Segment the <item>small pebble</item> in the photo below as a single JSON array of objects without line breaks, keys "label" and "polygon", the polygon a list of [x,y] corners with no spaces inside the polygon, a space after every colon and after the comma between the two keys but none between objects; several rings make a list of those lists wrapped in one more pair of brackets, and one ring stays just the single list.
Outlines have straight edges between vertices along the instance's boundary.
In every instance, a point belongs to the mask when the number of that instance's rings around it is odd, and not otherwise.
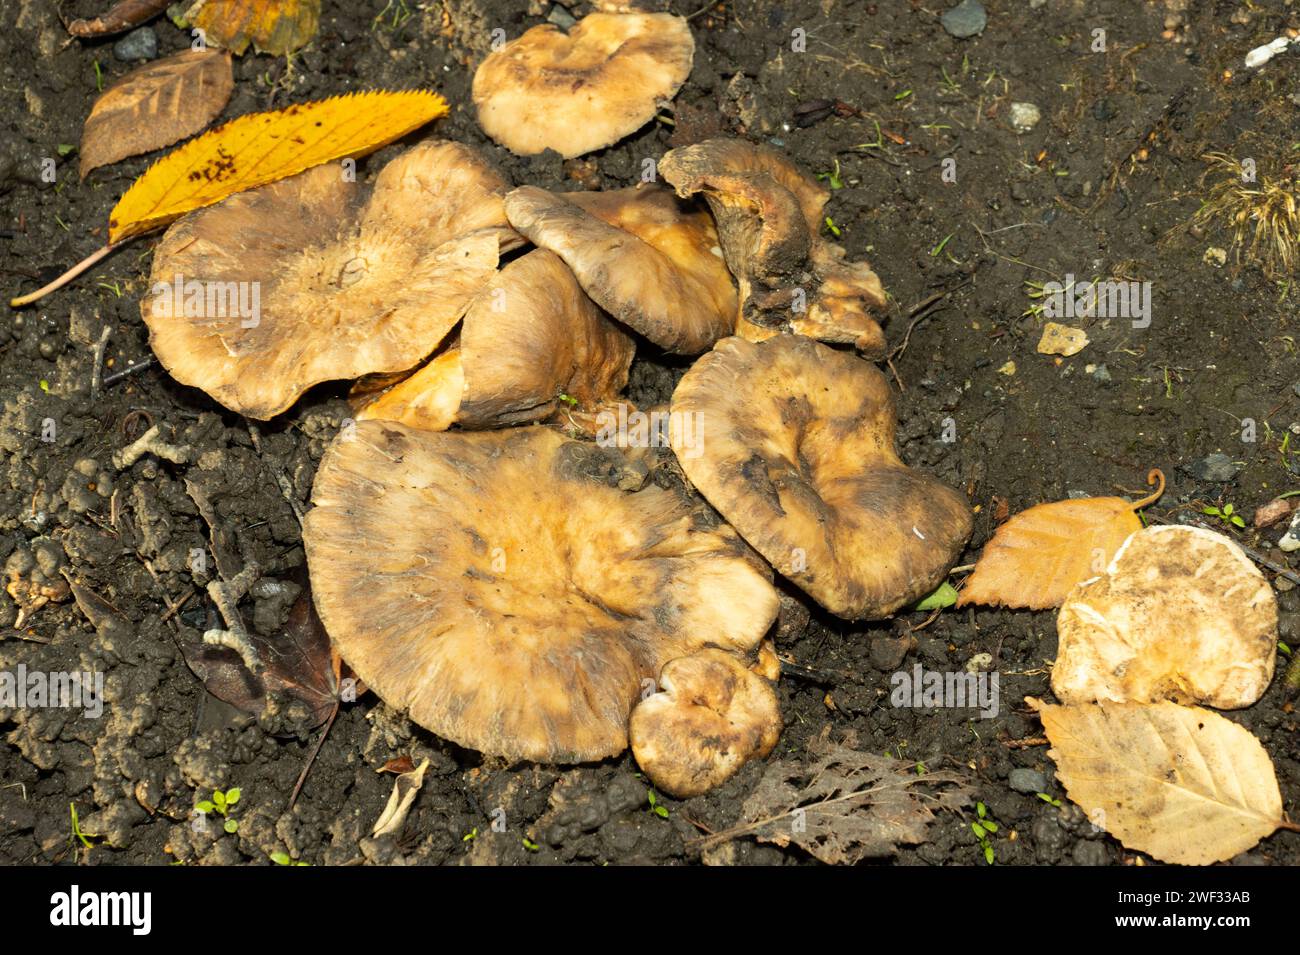
[{"label": "small pebble", "polygon": [[127,34],[113,45],[113,54],[116,59],[122,62],[148,61],[154,59],[158,52],[158,46],[156,34],[151,27],[141,27]]},{"label": "small pebble", "polygon": [[1033,129],[1039,122],[1041,118],[1041,112],[1035,104],[1026,102],[1016,102],[1010,106],[1010,121],[1014,130],[1019,133],[1024,133]]},{"label": "small pebble", "polygon": [[941,23],[946,32],[953,37],[961,39],[972,37],[982,33],[987,24],[987,14],[979,0],[964,0],[941,15]]},{"label": "small pebble", "polygon": [[1198,480],[1221,483],[1231,481],[1236,477],[1238,468],[1230,457],[1220,452],[1216,452],[1204,458],[1183,466],[1183,470]]},{"label": "small pebble", "polygon": [[1048,784],[1045,776],[1042,772],[1027,768],[1016,768],[1011,770],[1008,777],[1008,786],[1017,792],[1028,794],[1034,794],[1045,792]]},{"label": "small pebble", "polygon": [[1092,840],[1083,840],[1075,844],[1072,851],[1072,858],[1076,865],[1085,866],[1102,866],[1109,863],[1109,854],[1106,847],[1103,843]]}]

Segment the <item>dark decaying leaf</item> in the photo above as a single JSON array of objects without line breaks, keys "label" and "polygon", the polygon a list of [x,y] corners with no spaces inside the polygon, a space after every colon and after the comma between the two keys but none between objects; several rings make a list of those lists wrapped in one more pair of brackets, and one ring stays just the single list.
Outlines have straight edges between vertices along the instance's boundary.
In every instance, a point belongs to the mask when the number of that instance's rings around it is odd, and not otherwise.
[{"label": "dark decaying leaf", "polygon": [[103,15],[89,19],[77,19],[67,24],[67,30],[73,37],[88,38],[106,36],[126,31],[140,25],[167,8],[169,0],[119,0]]},{"label": "dark decaying leaf", "polygon": [[938,810],[956,810],[970,803],[972,795],[962,775],[947,771],[918,772],[917,764],[857,750],[851,735],[841,743],[831,742],[828,728],[808,745],[809,762],[777,761],[768,766],[759,784],[743,804],[741,825],[720,836],[754,835],[758,840],[786,847],[793,843],[827,864],[854,864],[865,858],[893,856],[901,845],[916,845],[926,841],[927,829]]},{"label": "dark decaying leaf", "polygon": [[230,54],[226,51],[188,50],[138,68],[113,84],[97,99],[84,125],[80,149],[80,174],[83,179],[93,169],[169,145],[203,130],[224,108],[234,88]]},{"label": "dark decaying leaf", "polygon": [[317,614],[308,589],[304,589],[294,605],[283,630],[272,638],[252,632],[249,637],[263,665],[259,674],[250,671],[238,653],[228,648],[181,640],[181,648],[188,666],[214,696],[250,714],[260,716],[266,708],[268,694],[280,695],[306,707],[307,719],[303,729],[316,728],[327,720],[340,700],[338,673],[327,634]]}]

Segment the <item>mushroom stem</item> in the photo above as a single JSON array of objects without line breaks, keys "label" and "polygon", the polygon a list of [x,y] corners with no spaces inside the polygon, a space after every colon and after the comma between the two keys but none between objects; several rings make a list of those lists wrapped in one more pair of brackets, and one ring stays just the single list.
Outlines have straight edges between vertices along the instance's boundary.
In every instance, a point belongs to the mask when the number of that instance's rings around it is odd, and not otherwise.
[{"label": "mushroom stem", "polygon": [[50,293],[59,289],[100,261],[117,248],[121,243],[109,243],[88,256],[43,287],[26,295],[10,299],[11,308],[19,308],[37,301]]}]

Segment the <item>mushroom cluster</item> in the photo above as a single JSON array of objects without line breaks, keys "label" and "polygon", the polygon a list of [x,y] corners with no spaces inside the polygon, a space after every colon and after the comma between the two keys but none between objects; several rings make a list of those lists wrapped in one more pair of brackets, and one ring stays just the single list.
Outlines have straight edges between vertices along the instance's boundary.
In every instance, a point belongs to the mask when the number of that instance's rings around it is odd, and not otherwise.
[{"label": "mushroom cluster", "polygon": [[[457,142],[424,142],[397,156],[366,187],[325,165],[188,215],[170,227],[153,260],[154,293],[141,306],[156,354],[172,375],[246,417],[272,418],[321,381],[350,381],[353,413],[321,460],[303,530],[314,600],[335,648],[369,688],[441,737],[498,757],[566,763],[607,758],[628,749],[662,790],[684,797],[705,791],[772,749],[782,728],[770,634],[779,606],[772,568],[845,619],[881,619],[932,590],[959,555],[972,526],[963,496],[903,464],[894,448],[895,397],[869,358],[883,353],[881,284],[873,271],[818,235],[826,191],[778,154],[738,139],[716,139],[670,151],[658,164],[668,182],[606,192],[556,193],[528,185],[512,188],[482,157]],[[473,89],[484,130],[511,150],[576,155],[611,143],[646,122],[688,75],[693,44],[683,19],[667,15],[591,14],[566,36],[549,27],[533,29],[485,60]],[[657,436],[640,424],[613,438],[591,422],[631,408],[623,393],[636,349],[700,357],[672,395],[667,440],[681,468],[648,473],[643,447]],[[214,305],[203,288],[258,282],[261,304],[255,319]],[[564,120],[564,140],[538,124],[546,115]],[[200,295],[176,299],[193,281]]]}]

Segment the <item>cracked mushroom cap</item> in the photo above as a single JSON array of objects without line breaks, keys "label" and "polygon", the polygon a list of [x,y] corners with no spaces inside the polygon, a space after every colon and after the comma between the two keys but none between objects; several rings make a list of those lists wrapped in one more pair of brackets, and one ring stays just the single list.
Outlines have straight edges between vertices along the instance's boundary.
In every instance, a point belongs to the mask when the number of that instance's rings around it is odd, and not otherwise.
[{"label": "cracked mushroom cap", "polygon": [[667,152],[658,167],[680,196],[703,194],[714,214],[726,262],[739,283],[743,314],[736,325],[737,335],[760,342],[784,329],[830,342],[850,343],[871,357],[884,356],[885,338],[874,316],[887,302],[879,279],[866,262],[844,263],[844,249],[819,237],[829,192],[776,152],[736,138],[717,138]]},{"label": "cracked mushroom cap", "polygon": [[634,350],[632,338],[602,314],[583,291],[564,262],[551,252],[537,249],[508,264],[479,293],[464,318],[458,342],[409,377],[364,407],[357,417],[390,420],[429,430],[444,430],[455,422],[465,428],[492,428],[544,420],[561,410],[560,395],[588,410],[612,399],[625,387]]},{"label": "cracked mushroom cap", "polygon": [[665,189],[621,190],[611,194],[555,194],[527,185],[511,192],[506,199],[506,211],[512,225],[532,242],[561,256],[590,298],[621,322],[672,353],[698,354],[732,331],[737,313],[736,293],[726,269],[715,252],[717,239],[704,213],[688,211]]},{"label": "cracked mushroom cap", "polygon": [[745,665],[735,654],[706,648],[697,653],[669,661],[658,676],[659,691],[643,699],[632,712],[629,727],[630,744],[637,762],[658,789],[679,798],[692,798],[720,785],[749,760],[768,756],[778,740],[782,727],[778,700],[771,683]]},{"label": "cracked mushroom cap", "polygon": [[434,351],[496,269],[500,250],[518,242],[503,214],[504,181],[466,146],[432,141],[407,150],[382,168],[368,196],[333,163],[228,198],[184,217],[169,228],[156,250],[151,276],[152,290],[141,306],[154,352],[176,380],[203,390],[230,410],[265,420],[287,409],[305,390],[321,382],[410,369]]},{"label": "cracked mushroom cap", "polygon": [[1063,704],[1121,702],[1202,704],[1227,710],[1250,706],[1263,695],[1273,676],[1278,636],[1278,610],[1272,587],[1238,545],[1223,535],[1200,528],[1173,525],[1147,527],[1129,536],[1102,575],[1076,586],[1060,608],[1057,621],[1059,648],[1051,679],[1053,691]]},{"label": "cracked mushroom cap", "polygon": [[777,613],[778,598],[765,569],[739,537],[696,498],[651,484],[633,493],[617,489],[623,459],[618,452],[570,440],[545,426],[493,431],[432,433],[382,421],[360,421],[330,446],[318,473],[303,533],[317,609],[337,649],[362,680],[392,706],[405,708],[416,723],[463,746],[514,759],[573,762],[605,758],[626,749],[628,716],[645,679],[653,679],[667,661],[711,645],[744,653],[757,646]]},{"label": "cracked mushroom cap", "polygon": [[797,335],[783,335],[758,344],[735,337],[722,341],[686,373],[672,397],[671,441],[683,470],[700,492],[773,566],[833,613],[849,619],[881,619],[930,592],[941,582],[971,533],[972,515],[965,497],[936,479],[904,465],[894,449],[895,401],[883,374],[868,362]]},{"label": "cracked mushroom cap", "polygon": [[494,140],[519,155],[532,155],[551,149],[568,159],[611,145],[652,120],[660,103],[671,100],[691,72],[695,44],[685,18],[665,14],[593,14],[582,19],[567,35],[550,24],[537,25],[486,58],[475,72],[472,94],[481,127]]}]

